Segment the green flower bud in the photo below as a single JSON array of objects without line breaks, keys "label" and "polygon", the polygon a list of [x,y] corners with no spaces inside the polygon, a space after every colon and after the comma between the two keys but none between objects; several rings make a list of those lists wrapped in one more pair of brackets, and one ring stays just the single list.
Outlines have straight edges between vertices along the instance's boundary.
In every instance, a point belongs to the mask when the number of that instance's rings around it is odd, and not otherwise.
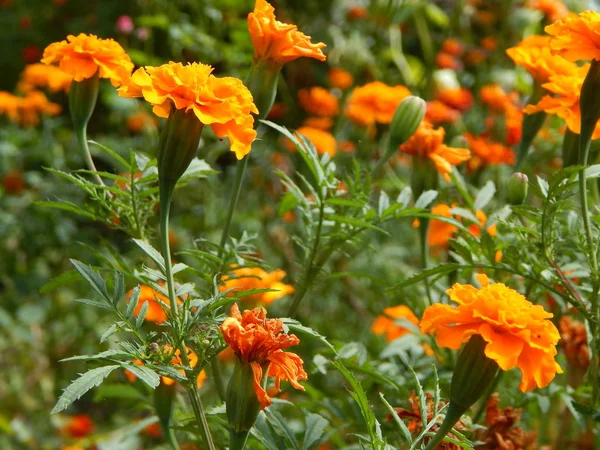
[{"label": "green flower bud", "polygon": [[99,89],[99,76],[98,71],[91,78],[83,79],[81,82],[73,81],[69,90],[69,106],[73,124],[76,130],[84,129],[87,125],[95,108]]},{"label": "green flower bud", "polygon": [[390,127],[390,135],[387,154],[391,155],[398,150],[398,147],[407,141],[415,132],[424,118],[426,107],[426,102],[421,98],[414,96],[408,96],[400,103],[395,112]]},{"label": "green flower bud", "polygon": [[230,434],[230,450],[240,450],[244,448],[249,432],[256,420],[260,411],[260,404],[254,389],[254,375],[250,364],[243,363],[236,358],[236,362],[233,374],[229,382],[226,394],[226,412],[229,424]]},{"label": "green flower bud", "polygon": [[157,156],[159,180],[162,186],[168,186],[172,189],[196,155],[202,131],[204,126],[195,115],[192,111],[179,110],[173,106],[166,123],[161,133]]},{"label": "green flower bud", "polygon": [[473,335],[463,347],[458,357],[451,383],[450,397],[450,401],[461,408],[465,411],[473,405],[483,394],[488,387],[493,381],[498,371],[499,367],[497,363],[485,356],[484,351],[487,344],[485,340],[479,335]]},{"label": "green flower bud", "polygon": [[508,200],[510,204],[515,205],[520,205],[524,203],[527,198],[528,190],[528,176],[520,172],[516,172],[512,174],[512,175],[508,183]]},{"label": "green flower bud", "polygon": [[562,145],[562,151],[563,167],[565,168],[579,164],[578,163],[579,141],[579,135],[573,132],[568,128],[567,128],[564,135]]},{"label": "green flower bud", "polygon": [[[600,61],[593,60],[588,73],[581,88],[580,99],[581,123],[581,138],[586,144],[590,140],[593,132],[600,117],[600,98],[597,94],[600,89]],[[583,162],[580,154],[580,163]]]},{"label": "green flower bud", "polygon": [[253,62],[252,66],[245,83],[253,97],[253,101],[259,112],[257,118],[262,119],[266,118],[272,107],[275,100],[277,89],[279,74],[281,70],[281,66],[272,62],[267,60],[260,59]]}]

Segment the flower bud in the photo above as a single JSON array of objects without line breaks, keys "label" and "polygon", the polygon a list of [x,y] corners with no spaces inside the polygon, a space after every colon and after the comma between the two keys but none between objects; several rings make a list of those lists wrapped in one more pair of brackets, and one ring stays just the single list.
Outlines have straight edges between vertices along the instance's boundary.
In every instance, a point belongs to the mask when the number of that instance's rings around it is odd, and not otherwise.
[{"label": "flower bud", "polygon": [[498,371],[499,367],[497,363],[483,354],[487,343],[480,335],[473,335],[464,346],[458,357],[451,383],[450,397],[450,401],[465,411],[473,405],[483,394],[488,387],[493,381]]},{"label": "flower bud", "polygon": [[578,163],[579,141],[579,135],[573,132],[567,127],[564,134],[562,145],[562,151],[563,167],[565,168],[579,164]]},{"label": "flower bud", "polygon": [[587,143],[591,138],[591,136],[600,117],[600,99],[597,94],[600,88],[600,61],[592,60],[590,68],[581,88],[580,99],[581,123],[581,138]]},{"label": "flower bud", "polygon": [[168,185],[173,187],[177,181],[183,174],[195,156],[197,151],[202,131],[204,126],[191,110],[187,112],[181,109],[172,108],[164,128],[161,133],[157,156],[159,180],[162,185]]},{"label": "flower bud", "polygon": [[226,394],[226,412],[229,424],[230,436],[230,450],[240,450],[244,448],[249,432],[256,420],[260,411],[260,403],[254,388],[254,375],[250,364],[244,364],[237,357],[233,374],[229,382]]},{"label": "flower bud", "polygon": [[98,95],[99,87],[99,74],[97,70],[92,77],[83,79],[82,81],[72,81],[69,91],[69,106],[72,120],[75,130],[85,129],[94,110]]},{"label": "flower bud", "polygon": [[408,96],[400,103],[395,112],[390,127],[390,135],[388,147],[388,154],[392,154],[397,151],[398,147],[408,140],[415,132],[422,121],[425,114],[426,104],[424,100],[415,96]]},{"label": "flower bud", "polygon": [[254,60],[245,83],[252,95],[253,101],[259,112],[257,118],[262,119],[266,118],[272,107],[276,96],[278,81],[281,66],[271,61],[263,59]]},{"label": "flower bud", "polygon": [[512,175],[508,183],[508,200],[510,204],[515,205],[520,205],[524,203],[527,197],[528,191],[528,176],[520,172],[516,172],[512,174]]}]

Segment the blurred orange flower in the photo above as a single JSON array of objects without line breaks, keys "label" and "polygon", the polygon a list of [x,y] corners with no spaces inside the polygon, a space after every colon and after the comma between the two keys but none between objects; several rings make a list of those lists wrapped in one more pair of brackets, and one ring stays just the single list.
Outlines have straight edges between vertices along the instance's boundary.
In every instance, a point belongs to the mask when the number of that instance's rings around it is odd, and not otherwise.
[{"label": "blurred orange flower", "polygon": [[80,414],[69,417],[66,422],[61,428],[61,432],[66,435],[73,438],[83,438],[93,433],[95,428],[92,419],[88,415]]},{"label": "blurred orange flower", "polygon": [[333,126],[334,122],[330,117],[307,117],[302,123],[303,127],[315,128],[326,131],[330,130]]},{"label": "blurred orange flower", "polygon": [[[455,225],[436,219],[431,219],[429,224],[428,237],[428,243],[430,247],[447,247],[450,239],[458,229]],[[451,208],[456,205],[435,204],[430,212],[434,215],[451,218],[452,217]]]},{"label": "blurred orange flower", "polygon": [[446,39],[442,44],[441,51],[450,55],[456,56],[460,56],[464,52],[464,48],[462,44],[458,40],[454,39]]},{"label": "blurred orange flower", "polygon": [[2,179],[2,184],[4,188],[6,194],[11,195],[17,195],[21,193],[26,187],[26,183],[22,173],[18,170],[14,169],[9,171],[5,173]]},{"label": "blurred orange flower", "polygon": [[21,74],[17,88],[24,93],[40,88],[47,88],[52,92],[63,91],[68,92],[73,77],[69,74],[54,66],[38,63],[34,63],[26,66]]},{"label": "blurred orange flower", "polygon": [[280,391],[280,380],[289,381],[294,388],[304,391],[303,387],[297,381],[307,380],[307,375],[303,368],[303,360],[294,353],[282,351],[283,349],[300,344],[299,339],[294,335],[283,334],[284,327],[281,319],[267,319],[265,308],[258,308],[240,313],[238,306],[234,304],[231,309],[230,316],[223,323],[220,328],[225,341],[232,349],[240,361],[251,366],[254,376],[254,389],[262,409],[270,405],[272,401],[260,383],[266,370],[268,377],[274,377],[277,391]]},{"label": "blurred orange flower", "polygon": [[403,305],[397,305],[399,306],[384,308],[382,315],[378,316],[373,323],[371,327],[372,332],[379,335],[384,334],[388,343],[407,334],[411,333],[411,329],[406,328],[401,325],[396,323],[396,319],[404,319],[415,325],[419,325],[419,320],[409,307]]},{"label": "blurred orange flower", "polygon": [[442,128],[433,129],[433,125],[426,121],[422,121],[417,130],[408,141],[400,146],[401,151],[419,158],[430,160],[435,166],[438,172],[443,176],[446,181],[450,180],[451,167],[467,160],[471,157],[470,151],[466,149],[449,147],[443,143],[446,131]]},{"label": "blurred orange flower", "polygon": [[236,292],[257,289],[272,289],[274,292],[267,292],[251,294],[243,297],[242,300],[245,301],[263,304],[268,306],[274,301],[294,293],[295,291],[294,287],[283,283],[282,280],[286,277],[286,272],[280,269],[271,272],[267,272],[259,267],[243,267],[239,268],[233,267],[228,275],[223,275],[221,279],[224,283],[218,287],[220,292],[230,290],[234,293]]},{"label": "blurred orange flower", "polygon": [[435,333],[438,345],[457,350],[474,335],[480,335],[486,342],[485,355],[496,362],[503,371],[517,367],[521,370],[522,376],[519,388],[524,392],[534,388],[547,386],[561,369],[554,358],[557,353],[556,346],[560,338],[558,331],[550,319],[553,315],[545,311],[542,306],[532,304],[522,295],[501,283],[491,284],[487,276],[479,273],[476,277],[482,286],[480,290],[470,285],[456,284],[447,292],[453,302],[457,303],[458,307],[438,303],[426,308],[420,326],[423,333]]},{"label": "blurred orange flower", "polygon": [[127,126],[129,130],[133,133],[139,133],[147,129],[151,129],[156,127],[157,125],[156,119],[143,111],[140,111],[128,117],[127,118]]},{"label": "blurred orange flower", "polygon": [[463,67],[462,62],[452,55],[448,53],[443,52],[439,52],[436,56],[436,64],[438,68],[445,69],[450,69],[456,71],[460,71]]},{"label": "blurred orange flower", "polygon": [[470,133],[465,133],[464,136],[469,145],[469,148],[472,153],[472,157],[468,163],[469,170],[476,170],[485,165],[494,165],[505,164],[510,165],[514,164],[515,158],[515,154],[512,149],[501,144],[490,140],[483,136],[475,136]]},{"label": "blurred orange flower", "polygon": [[410,90],[403,85],[389,86],[379,81],[375,81],[354,89],[348,99],[346,104],[345,115],[351,120],[360,125],[372,126],[376,123],[388,124],[391,123],[393,116],[398,106],[404,98],[410,95]]},{"label": "blurred orange flower", "polygon": [[473,106],[473,96],[469,90],[465,88],[447,88],[440,91],[436,93],[436,99],[440,101],[450,107],[460,111],[465,111],[469,109]]},{"label": "blurred orange flower", "polygon": [[301,89],[298,94],[299,103],[304,110],[310,114],[317,116],[336,116],[339,112],[338,99],[326,89],[319,87],[314,87],[307,89]]},{"label": "blurred orange flower", "polygon": [[560,320],[559,325],[561,337],[560,344],[570,366],[587,369],[590,362],[590,350],[588,344],[587,333],[585,324],[579,321],[575,320],[568,316],[563,316]]},{"label": "blurred orange flower", "polygon": [[333,87],[344,90],[352,86],[354,82],[353,76],[348,72],[343,69],[339,68],[331,68],[328,73],[329,84]]},{"label": "blurred orange flower", "polygon": [[66,40],[50,44],[44,51],[42,63],[47,64],[58,64],[61,70],[71,75],[76,82],[92,77],[99,70],[99,77],[110,79],[111,83],[116,87],[121,85],[129,78],[134,66],[131,60],[119,43],[111,39],[101,39],[94,35],[87,35],[82,33],[77,36],[69,35]]},{"label": "blurred orange flower", "polygon": [[277,21],[274,14],[274,8],[264,0],[256,0],[254,12],[248,14],[248,26],[254,49],[254,60],[261,59],[271,61],[278,65],[282,65],[288,62],[301,57],[310,57],[324,62],[326,58],[321,49],[327,46],[323,43],[313,44],[308,36],[299,31],[296,25],[287,24]]},{"label": "blurred orange flower", "polygon": [[[327,153],[332,157],[336,154],[337,144],[333,135],[327,131],[307,126],[302,126],[296,130],[296,134],[306,137],[315,147],[319,154],[323,154]],[[287,140],[287,148],[291,151],[296,151],[295,145],[291,141]]]},{"label": "blurred orange flower", "polygon": [[[167,316],[160,303],[163,303],[167,308],[170,304],[169,299],[158,291],[147,285],[140,285],[140,294],[137,305],[134,310],[134,315],[137,317],[144,303],[148,302],[148,307],[145,320],[160,324],[167,320]],[[131,297],[133,290],[130,290],[127,294],[128,299]],[[181,303],[181,302],[178,298],[178,302]]]},{"label": "blurred orange flower", "polygon": [[251,113],[258,113],[250,92],[239,79],[231,77],[218,78],[212,75],[213,67],[198,63],[184,64],[171,62],[157,67],[146,66],[135,71],[131,77],[119,90],[119,95],[126,97],[142,97],[153,106],[153,112],[160,117],[167,118],[172,107],[188,111],[193,111],[199,121],[206,125],[210,125],[216,135],[220,138],[226,136],[230,139],[231,150],[236,154],[237,159],[241,159],[250,152],[251,145],[256,136],[256,132],[253,127],[254,119]]},{"label": "blurred orange flower", "polygon": [[0,91],[0,115],[5,113],[11,121],[24,126],[37,126],[40,122],[40,115],[47,115],[54,116],[59,114],[62,110],[61,106],[48,100],[44,93],[37,91],[28,91],[25,97],[20,97],[4,91]]},{"label": "blurred orange flower", "polygon": [[454,123],[459,120],[461,115],[460,111],[454,109],[442,102],[438,100],[434,100],[427,102],[426,112],[425,119],[434,125],[448,123]]},{"label": "blurred orange flower", "polygon": [[565,4],[560,0],[529,0],[525,6],[531,9],[535,9],[541,11],[547,18],[551,22],[555,22],[562,19],[566,18],[570,14],[569,10]]},{"label": "blurred orange flower", "polygon": [[552,24],[545,27],[545,31],[553,37],[550,41],[550,48],[552,52],[574,62],[585,60],[600,60],[600,41],[598,37],[600,33],[600,14],[594,11],[585,11],[577,15],[569,16]]}]

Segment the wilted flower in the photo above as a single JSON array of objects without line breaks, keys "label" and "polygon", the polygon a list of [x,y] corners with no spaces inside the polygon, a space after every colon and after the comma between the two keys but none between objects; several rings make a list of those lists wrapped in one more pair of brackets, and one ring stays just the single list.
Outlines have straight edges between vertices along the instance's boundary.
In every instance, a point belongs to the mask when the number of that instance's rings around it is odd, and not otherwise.
[{"label": "wilted flower", "polygon": [[418,325],[419,321],[418,319],[411,309],[404,305],[397,305],[399,306],[384,308],[382,315],[378,316],[373,323],[371,327],[372,332],[379,335],[384,334],[388,343],[407,334],[411,333],[411,330],[402,326],[401,324],[397,323],[397,319],[403,319],[415,325]]},{"label": "wilted flower", "polygon": [[45,49],[42,61],[45,64],[58,64],[61,70],[71,75],[75,81],[79,82],[92,77],[99,71],[99,78],[108,78],[114,86],[120,86],[129,78],[134,66],[129,57],[119,43],[111,39],[101,39],[94,35],[87,35],[82,33],[77,36],[69,35],[66,40],[51,44]]},{"label": "wilted flower", "polygon": [[270,289],[274,291],[251,294],[243,297],[242,300],[245,301],[264,304],[268,306],[274,301],[294,293],[294,287],[283,283],[282,281],[286,275],[285,271],[279,269],[271,272],[267,272],[259,267],[246,267],[234,268],[226,275],[222,276],[223,284],[218,288],[222,292],[228,290],[235,292],[257,289]]},{"label": "wilted flower", "polygon": [[248,15],[248,26],[255,52],[254,56],[255,60],[266,60],[271,61],[280,66],[299,57],[310,57],[324,62],[326,58],[321,49],[325,47],[324,43],[313,44],[308,36],[299,31],[296,25],[282,23],[276,20],[273,7],[264,0],[256,0],[254,11]]},{"label": "wilted flower", "polygon": [[561,369],[554,358],[557,353],[556,345],[560,337],[557,329],[549,319],[554,316],[538,305],[531,304],[525,297],[501,283],[491,284],[487,276],[479,273],[476,277],[483,287],[479,290],[473,286],[456,284],[447,292],[451,300],[458,303],[458,307],[441,304],[434,304],[425,310],[420,326],[423,333],[436,333],[437,345],[457,350],[474,335],[480,335],[486,343],[484,352],[486,357],[496,362],[501,369],[505,371],[517,367],[521,370],[522,376],[519,388],[524,392],[534,388],[547,386]]},{"label": "wilted flower", "polygon": [[231,144],[231,150],[235,152],[238,159],[242,159],[250,150],[251,144],[256,136],[256,132],[253,127],[254,121],[251,113],[258,113],[250,92],[239,79],[231,77],[218,78],[212,75],[213,67],[198,63],[184,64],[171,62],[157,67],[146,66],[135,71],[128,82],[119,89],[119,95],[126,97],[142,97],[153,106],[153,112],[160,117],[167,118],[172,109],[191,111],[202,124],[209,125],[218,137],[228,136]]},{"label": "wilted flower", "polygon": [[410,95],[409,89],[403,85],[389,86],[379,81],[375,81],[354,89],[348,99],[346,104],[345,115],[351,120],[360,125],[372,126],[376,123],[387,124],[391,123],[394,114],[398,106],[404,98]]},{"label": "wilted flower", "polygon": [[444,144],[445,130],[441,128],[434,129],[429,122],[423,121],[413,136],[404,144],[399,147],[401,151],[419,158],[428,160],[432,162],[439,173],[442,174],[446,181],[450,180],[451,167],[467,160],[472,156],[469,150],[461,148],[453,148]]},{"label": "wilted flower", "polygon": [[600,31],[600,14],[594,11],[585,11],[577,15],[569,16],[552,24],[545,27],[545,31],[553,37],[550,41],[550,48],[552,52],[574,62],[585,60],[600,60],[600,41],[598,38]]},{"label": "wilted flower", "polygon": [[339,112],[338,99],[329,91],[321,87],[314,87],[307,89],[301,89],[298,93],[298,97],[300,105],[305,111],[316,116],[336,116]]},{"label": "wilted flower", "polygon": [[56,67],[38,63],[34,63],[26,66],[22,73],[17,87],[20,91],[24,93],[40,88],[46,88],[52,92],[63,91],[68,92],[73,77],[69,74]]},{"label": "wilted flower", "polygon": [[590,362],[590,350],[588,344],[587,333],[585,324],[579,321],[575,320],[568,316],[564,316],[560,319],[559,326],[561,338],[560,344],[570,366],[587,369]]},{"label": "wilted flower", "polygon": [[307,375],[303,368],[303,360],[294,353],[282,351],[283,349],[300,344],[299,339],[294,335],[283,334],[283,322],[279,319],[267,319],[265,308],[258,308],[240,313],[238,306],[234,304],[231,309],[230,316],[223,323],[220,328],[226,343],[229,345],[243,365],[250,365],[254,378],[254,390],[262,409],[270,405],[272,401],[262,385],[263,373],[275,378],[275,385],[279,391],[280,380],[289,381],[293,387],[303,391],[304,389],[297,381],[307,380]]}]

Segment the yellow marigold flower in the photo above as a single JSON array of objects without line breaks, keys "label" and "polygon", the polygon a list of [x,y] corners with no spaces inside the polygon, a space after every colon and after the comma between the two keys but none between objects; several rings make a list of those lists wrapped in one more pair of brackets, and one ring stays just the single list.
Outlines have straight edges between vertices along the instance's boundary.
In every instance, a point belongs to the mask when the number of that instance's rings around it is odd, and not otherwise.
[{"label": "yellow marigold flower", "polygon": [[438,172],[443,175],[446,182],[450,180],[451,167],[467,160],[471,157],[470,151],[466,149],[449,147],[444,144],[445,130],[441,128],[434,129],[432,125],[426,121],[422,121],[418,129],[405,144],[400,146],[400,150],[405,153],[424,159],[430,160],[435,166]]},{"label": "yellow marigold flower", "polygon": [[[567,127],[574,133],[579,134],[581,129],[580,95],[583,82],[590,66],[587,64],[579,68],[571,75],[559,75],[551,76],[548,82],[541,86],[553,95],[545,95],[536,105],[527,105],[523,111],[527,114],[532,114],[541,111],[555,115],[565,120]],[[595,128],[592,138],[596,139],[600,138],[600,123]]]},{"label": "yellow marigold flower", "polygon": [[308,36],[299,31],[296,25],[282,23],[276,20],[273,7],[266,0],[256,0],[254,11],[248,15],[248,26],[255,51],[254,56],[255,60],[263,59],[271,61],[280,66],[288,62],[301,57],[307,57],[325,61],[326,57],[321,49],[325,47],[324,43],[313,44]]},{"label": "yellow marigold flower", "polygon": [[39,124],[40,120],[40,115],[47,115],[54,116],[59,114],[62,110],[60,105],[50,102],[42,92],[38,91],[29,91],[25,97],[15,96],[7,92],[0,91],[0,114],[4,114],[8,116],[10,120],[24,126],[35,126]]},{"label": "yellow marigold flower", "polygon": [[20,91],[25,93],[38,88],[47,88],[52,92],[64,91],[68,92],[73,77],[67,73],[56,67],[38,63],[34,63],[26,66],[20,76],[20,80],[17,87]]},{"label": "yellow marigold flower", "polygon": [[20,101],[20,97],[15,96],[11,93],[4,91],[0,91],[0,115],[7,115],[10,120],[14,122],[18,122],[18,112]]},{"label": "yellow marigold flower", "polygon": [[344,90],[352,86],[354,82],[354,77],[348,72],[340,68],[331,68],[328,73],[329,84],[333,87]]},{"label": "yellow marigold flower", "polygon": [[339,112],[338,99],[326,89],[319,87],[313,87],[309,89],[301,89],[298,94],[299,103],[304,110],[310,114],[318,116],[336,116]]},{"label": "yellow marigold flower", "polygon": [[243,297],[244,301],[260,303],[268,306],[274,301],[294,293],[295,291],[294,287],[283,283],[282,281],[286,275],[285,271],[278,269],[272,272],[267,272],[260,268],[256,267],[252,268],[248,267],[233,268],[228,275],[222,276],[223,285],[218,287],[221,292],[228,290],[239,291],[245,291],[255,289],[272,289],[274,292],[265,292],[248,295]]},{"label": "yellow marigold flower", "polygon": [[582,60],[600,60],[600,41],[599,37],[600,31],[600,14],[594,11],[585,11],[577,15],[569,16],[552,24],[545,27],[545,31],[553,37],[550,41],[550,48],[552,52],[574,62]]},{"label": "yellow marigold flower", "polygon": [[[336,154],[337,148],[337,143],[334,136],[330,133],[326,131],[308,126],[302,126],[296,130],[296,135],[302,135],[312,142],[319,154],[323,154],[327,153],[332,157]],[[289,140],[287,146],[290,151],[296,151],[294,144]]]},{"label": "yellow marigold flower", "polygon": [[464,136],[468,143],[472,156],[468,163],[469,170],[476,170],[485,165],[496,165],[505,164],[510,165],[514,164],[515,154],[512,149],[497,142],[492,141],[485,137],[481,136],[475,136],[470,133],[465,133]]},{"label": "yellow marigold flower", "polygon": [[565,4],[560,0],[530,0],[526,3],[526,7],[532,9],[536,9],[542,12],[547,18],[551,22],[563,19],[569,15],[569,10]]},{"label": "yellow marigold flower", "polygon": [[160,117],[167,118],[172,107],[181,110],[193,112],[200,122],[211,127],[218,137],[228,136],[233,151],[238,159],[242,159],[250,150],[251,145],[256,136],[256,132],[253,128],[254,120],[251,114],[258,114],[251,93],[239,79],[231,77],[218,78],[212,75],[213,67],[198,63],[185,64],[170,62],[157,67],[147,66],[135,71],[131,77],[119,90],[119,95],[126,97],[142,97],[153,106],[153,112]]},{"label": "yellow marigold flower", "polygon": [[438,345],[457,350],[474,335],[480,335],[487,344],[484,351],[487,358],[495,361],[502,370],[509,370],[517,366],[521,371],[522,376],[519,388],[524,392],[534,388],[547,386],[561,369],[554,358],[557,353],[556,345],[560,338],[559,332],[549,319],[554,315],[545,311],[542,306],[532,304],[522,295],[502,283],[490,284],[487,275],[480,274],[475,276],[483,287],[479,290],[473,286],[456,284],[447,292],[453,302],[458,303],[457,307],[441,304],[434,304],[425,310],[420,325],[422,333],[435,333]]},{"label": "yellow marigold flower", "polygon": [[122,85],[129,78],[134,66],[131,60],[119,43],[111,39],[101,39],[94,35],[87,35],[82,33],[77,36],[69,35],[66,40],[50,44],[44,51],[42,63],[47,64],[57,64],[61,70],[71,75],[75,81],[79,82],[92,77],[99,70],[99,78],[108,78],[115,87]]},{"label": "yellow marigold flower", "polygon": [[386,340],[389,342],[393,341],[407,334],[411,333],[411,330],[396,323],[396,319],[404,319],[415,325],[420,324],[418,319],[411,309],[404,305],[399,305],[399,306],[384,308],[382,315],[378,316],[371,326],[371,331],[377,335],[385,334]]},{"label": "yellow marigold flower", "polygon": [[283,349],[300,344],[299,339],[294,335],[283,334],[284,327],[281,319],[267,319],[265,308],[258,308],[240,313],[238,306],[234,304],[231,309],[230,316],[223,323],[220,328],[226,343],[230,346],[241,363],[250,365],[254,376],[254,390],[263,410],[272,403],[261,383],[265,371],[268,377],[274,377],[277,391],[279,391],[281,380],[288,381],[294,388],[305,391],[298,381],[307,380],[307,375],[303,368],[303,360],[294,353],[282,351]]},{"label": "yellow marigold flower", "polygon": [[351,120],[360,125],[368,126],[372,126],[376,123],[390,124],[398,106],[404,98],[410,95],[410,90],[403,85],[389,86],[379,81],[375,81],[354,89],[351,94],[346,104],[345,115]]}]

